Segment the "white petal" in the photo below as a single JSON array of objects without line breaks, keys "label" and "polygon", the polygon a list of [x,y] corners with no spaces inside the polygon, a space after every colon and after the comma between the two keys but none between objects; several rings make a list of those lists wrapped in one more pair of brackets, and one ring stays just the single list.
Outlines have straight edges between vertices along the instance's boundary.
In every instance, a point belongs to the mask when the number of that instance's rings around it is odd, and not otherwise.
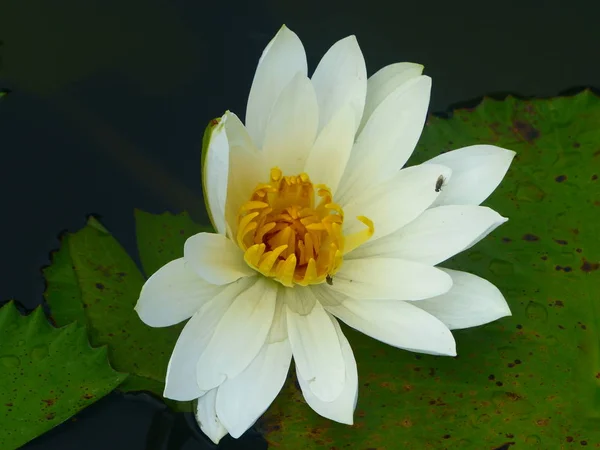
[{"label": "white petal", "polygon": [[340,395],[344,387],[345,379],[345,364],[339,339],[331,318],[325,311],[318,301],[308,315],[301,315],[287,308],[287,324],[289,338],[297,368],[303,379],[307,381],[308,387],[314,395],[323,401],[333,401]]},{"label": "white petal", "polygon": [[291,348],[286,336],[282,340],[278,330],[282,327],[281,322],[285,325],[286,317],[283,302],[278,302],[277,311],[267,341],[259,353],[249,366],[235,378],[226,380],[219,388],[217,398],[217,412],[221,421],[233,437],[237,438],[250,428],[271,404],[280,391],[286,379],[292,356]]},{"label": "white petal", "polygon": [[492,284],[488,281],[475,275],[464,272],[447,269],[442,269],[453,278],[453,286],[450,291],[443,295],[415,303],[415,305],[435,316],[443,322],[451,329],[460,329],[473,327],[488,323],[511,314],[509,307],[501,292]]},{"label": "white petal", "polygon": [[507,220],[490,208],[470,205],[447,205],[426,210],[416,219],[390,235],[372,242],[368,242],[349,254],[350,258],[386,257],[403,259],[432,265],[436,265],[473,245]]},{"label": "white petal", "polygon": [[345,364],[345,376],[344,387],[341,393],[337,398],[330,402],[326,402],[321,400],[313,394],[309,387],[309,383],[304,379],[297,368],[297,376],[304,398],[310,407],[322,416],[335,421],[349,425],[353,425],[353,414],[356,406],[358,395],[358,379],[357,368],[353,352],[336,319],[332,318],[332,322],[334,326],[339,339]]},{"label": "white petal", "polygon": [[423,65],[405,62],[401,62],[385,66],[369,78],[367,82],[367,93],[364,111],[358,133],[361,131],[373,112],[381,103],[386,98],[401,85],[411,79],[422,75],[423,69]]},{"label": "white petal", "polygon": [[431,87],[431,78],[424,76],[411,79],[399,86],[393,93],[386,97],[372,114],[357,139],[340,186],[339,198],[338,203],[347,203],[352,198],[369,189],[375,184],[391,179],[404,165],[414,150],[419,138],[425,122]]},{"label": "white petal", "polygon": [[296,286],[292,289],[286,288],[280,288],[278,298],[292,311],[301,315],[308,315],[312,310],[317,302],[317,301],[313,293],[308,287]]},{"label": "white petal", "polygon": [[421,300],[442,294],[448,291],[452,285],[452,280],[448,275],[439,269],[426,264],[391,258],[370,258],[344,261],[343,265],[333,278],[331,289],[349,296],[355,299],[370,300]]},{"label": "white petal", "polygon": [[354,141],[355,114],[349,106],[345,106],[340,108],[319,134],[307,160],[305,171],[310,177],[313,183],[327,185],[334,194],[344,172],[346,164],[350,156]]},{"label": "white petal", "polygon": [[237,297],[228,309],[217,326],[212,337],[197,362],[197,379],[199,387],[205,391],[221,384],[228,378],[233,378],[239,375],[254,359],[264,344],[273,321],[277,290],[274,282],[264,277],[256,277],[253,285]]},{"label": "white petal", "polygon": [[203,305],[192,317],[184,327],[178,339],[170,359],[167,370],[164,396],[171,399],[182,401],[192,400],[201,396],[205,391],[199,388],[197,381],[196,365],[202,353],[210,341],[218,324],[236,297],[250,287],[254,280],[246,278],[221,288],[221,292],[208,302]]},{"label": "white petal", "polygon": [[273,108],[266,130],[263,149],[265,160],[272,166],[277,166],[286,174],[297,175],[302,171],[309,153],[315,141],[317,130],[319,112],[315,92],[310,80],[303,74],[298,73],[284,89]]},{"label": "white petal", "polygon": [[229,171],[226,210],[226,220],[232,237],[236,236],[238,224],[237,216],[241,206],[250,200],[251,195],[258,183],[268,180],[270,167],[265,163],[263,154],[254,145],[246,129],[237,116],[232,113],[227,113],[227,119],[225,127],[229,144]]},{"label": "white petal", "polygon": [[222,235],[210,233],[199,233],[187,239],[184,246],[184,259],[189,265],[200,277],[213,284],[220,285],[227,284],[243,277],[253,276],[258,273],[250,268],[244,260],[243,253],[239,247],[229,239]]},{"label": "white petal", "polygon": [[513,151],[490,145],[474,145],[445,153],[433,158],[425,163],[442,164],[451,168],[453,173],[452,182],[444,186],[440,195],[433,205],[464,204],[479,205],[495,190],[504,177],[516,153]]},{"label": "white petal", "polygon": [[225,213],[225,207],[227,195],[227,191],[229,163],[229,145],[227,135],[225,131],[225,124],[227,120],[227,114],[223,116],[218,124],[212,128],[206,153],[203,162],[203,185],[208,212],[212,223],[218,233],[225,234],[226,230]]},{"label": "white petal", "polygon": [[135,309],[142,321],[151,327],[160,327],[171,326],[189,318],[205,303],[213,298],[222,288],[207,282],[198,276],[183,259],[179,258],[168,263],[152,275],[143,286]]},{"label": "white petal", "polygon": [[319,63],[311,79],[318,99],[319,113],[319,129],[323,129],[335,115],[340,108],[349,105],[354,113],[353,134],[358,127],[362,116],[365,103],[367,88],[367,78],[365,61],[355,36],[349,36],[337,42],[328,50]]},{"label": "white petal", "polygon": [[307,66],[306,55],[302,43],[296,34],[284,25],[264,50],[255,73],[248,100],[245,123],[251,137],[257,147],[262,148],[266,129],[272,109],[283,90],[297,73],[307,76]]},{"label": "white petal", "polygon": [[346,235],[361,231],[365,227],[363,223],[352,219],[358,216],[365,216],[374,222],[375,231],[371,241],[390,234],[418,217],[423,211],[429,207],[439,194],[435,189],[436,182],[440,175],[446,179],[450,179],[451,171],[447,167],[427,164],[407,168],[400,171],[391,179],[368,190],[348,204],[342,204],[346,218],[344,222],[344,234]]},{"label": "white petal", "polygon": [[328,306],[327,310],[350,326],[363,333],[390,345],[412,351],[430,354],[456,356],[456,350],[454,338],[446,326],[438,319],[413,305],[421,302],[410,303],[399,301],[366,302],[358,300],[347,299],[337,306]]},{"label": "white petal", "polygon": [[196,414],[196,419],[202,431],[216,444],[227,434],[227,431],[217,416],[215,407],[217,391],[216,388],[211,390],[202,397],[198,399]]}]

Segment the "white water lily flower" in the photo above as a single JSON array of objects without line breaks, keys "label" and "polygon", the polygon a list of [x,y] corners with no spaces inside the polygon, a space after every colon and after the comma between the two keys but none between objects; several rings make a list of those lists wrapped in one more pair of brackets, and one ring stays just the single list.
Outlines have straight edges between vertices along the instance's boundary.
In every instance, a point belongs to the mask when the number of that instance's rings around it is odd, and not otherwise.
[{"label": "white water lily flower", "polygon": [[321,60],[311,79],[307,75],[307,61],[301,40],[284,26],[268,45],[260,59],[248,100],[245,126],[234,113],[227,112],[209,131],[203,178],[206,202],[217,234],[201,233],[186,240],[183,257],[166,264],[145,283],[136,309],[142,321],[153,327],[169,326],[190,318],[177,342],[169,364],[164,395],[178,401],[198,399],[197,416],[201,429],[216,443],[228,432],[236,439],[248,429],[272,403],[284,383],[293,356],[304,399],[319,415],[351,425],[357,400],[357,369],[353,353],[337,319],[385,343],[407,350],[438,355],[457,355],[451,330],[477,326],[511,314],[499,289],[475,275],[435,266],[479,241],[507,219],[487,207],[478,206],[501,183],[515,152],[488,145],[477,145],[445,153],[419,166],[402,168],[414,149],[425,122],[432,82],[417,64],[401,63],[387,66],[367,80],[365,62],[353,35],[334,44]]}]

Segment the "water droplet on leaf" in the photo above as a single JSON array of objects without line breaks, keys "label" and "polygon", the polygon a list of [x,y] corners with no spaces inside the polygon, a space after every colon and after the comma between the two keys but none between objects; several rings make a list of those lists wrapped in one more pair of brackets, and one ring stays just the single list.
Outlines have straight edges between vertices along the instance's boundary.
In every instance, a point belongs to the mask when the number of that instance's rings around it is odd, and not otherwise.
[{"label": "water droplet on leaf", "polygon": [[48,356],[48,346],[44,345],[39,345],[35,347],[34,347],[31,352],[31,357],[33,361],[39,361]]},{"label": "water droplet on leaf", "polygon": [[20,366],[20,360],[17,356],[11,355],[7,355],[0,357],[0,366],[2,366],[8,368],[12,368]]},{"label": "water droplet on leaf", "polygon": [[497,276],[501,276],[512,275],[514,271],[513,265],[506,261],[495,259],[490,262],[489,267],[490,271]]},{"label": "water droplet on leaf", "polygon": [[548,316],[547,308],[539,303],[532,301],[530,301],[526,307],[526,313],[528,318],[545,322]]}]

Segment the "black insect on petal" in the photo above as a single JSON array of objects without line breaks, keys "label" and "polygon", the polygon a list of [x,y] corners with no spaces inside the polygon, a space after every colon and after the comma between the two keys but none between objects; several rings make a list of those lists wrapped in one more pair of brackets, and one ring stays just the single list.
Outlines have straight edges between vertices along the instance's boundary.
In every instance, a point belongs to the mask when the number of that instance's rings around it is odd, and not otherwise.
[{"label": "black insect on petal", "polygon": [[440,175],[437,180],[435,186],[435,192],[440,192],[442,187],[443,187],[445,180],[444,176],[442,175]]},{"label": "black insect on petal", "polygon": [[329,275],[326,276],[326,281],[329,286],[333,285],[333,278]]}]

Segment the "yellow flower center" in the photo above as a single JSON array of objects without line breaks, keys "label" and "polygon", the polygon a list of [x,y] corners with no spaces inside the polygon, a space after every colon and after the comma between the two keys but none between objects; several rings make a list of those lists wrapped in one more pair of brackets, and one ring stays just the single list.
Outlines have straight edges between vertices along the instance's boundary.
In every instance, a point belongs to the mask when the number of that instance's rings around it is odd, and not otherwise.
[{"label": "yellow flower center", "polygon": [[[275,279],[285,286],[292,287],[295,283],[304,286],[321,283],[325,281],[331,282],[331,278],[339,269],[343,261],[343,255],[369,239],[374,231],[373,223],[363,216],[357,218],[368,226],[363,232],[344,237],[342,230],[344,215],[342,208],[333,202],[331,190],[325,185],[313,185],[308,175],[304,173],[294,176],[284,176],[279,168],[275,167],[270,172],[270,179],[268,183],[260,183],[254,190],[249,200],[239,209],[238,220],[237,243],[244,252],[245,262],[265,276]],[[320,200],[315,207],[315,190]]]}]

